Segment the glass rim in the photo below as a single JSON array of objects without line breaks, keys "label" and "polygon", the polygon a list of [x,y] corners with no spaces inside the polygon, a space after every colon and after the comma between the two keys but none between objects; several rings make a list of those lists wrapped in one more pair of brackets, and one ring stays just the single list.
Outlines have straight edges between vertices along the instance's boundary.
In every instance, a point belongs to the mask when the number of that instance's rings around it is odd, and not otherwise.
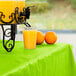
[{"label": "glass rim", "polygon": [[37,28],[35,27],[24,27],[24,30],[37,30]]}]

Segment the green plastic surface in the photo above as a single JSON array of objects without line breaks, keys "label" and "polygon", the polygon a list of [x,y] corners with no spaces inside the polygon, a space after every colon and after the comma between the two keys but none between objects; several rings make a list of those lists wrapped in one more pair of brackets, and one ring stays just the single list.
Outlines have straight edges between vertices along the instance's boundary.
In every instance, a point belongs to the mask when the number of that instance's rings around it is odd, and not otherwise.
[{"label": "green plastic surface", "polygon": [[24,45],[23,42],[19,41],[17,41],[15,47],[13,51],[9,53],[5,51],[3,47],[2,48],[2,43],[0,43],[0,76],[73,76],[74,74],[75,63],[72,52],[72,46],[68,44],[64,43],[58,43],[51,45],[45,44],[45,43],[41,45],[37,45],[37,48],[36,49],[28,50],[24,49]]},{"label": "green plastic surface", "polygon": [[76,76],[76,63],[75,65],[74,72],[74,76]]}]

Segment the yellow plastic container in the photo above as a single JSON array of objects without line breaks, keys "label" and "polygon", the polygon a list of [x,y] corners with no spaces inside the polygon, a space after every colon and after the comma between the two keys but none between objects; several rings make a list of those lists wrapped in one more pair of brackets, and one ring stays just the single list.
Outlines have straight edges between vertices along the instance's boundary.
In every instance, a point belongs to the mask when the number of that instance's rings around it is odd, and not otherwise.
[{"label": "yellow plastic container", "polygon": [[[23,7],[25,7],[25,0],[0,0],[0,12],[4,12],[3,13],[5,16],[5,18],[2,18],[3,21],[8,22],[12,19],[9,19],[9,17],[11,14],[12,13],[16,12],[15,11],[15,8],[18,7],[19,7],[20,11],[23,11]],[[1,21],[0,24],[2,24]],[[14,23],[14,22],[13,21],[13,23]]]},{"label": "yellow plastic container", "polygon": [[29,29],[23,31],[24,44],[24,48],[27,49],[35,49],[36,48],[36,44],[37,34],[37,30],[34,29],[30,30],[32,29],[27,30]]}]

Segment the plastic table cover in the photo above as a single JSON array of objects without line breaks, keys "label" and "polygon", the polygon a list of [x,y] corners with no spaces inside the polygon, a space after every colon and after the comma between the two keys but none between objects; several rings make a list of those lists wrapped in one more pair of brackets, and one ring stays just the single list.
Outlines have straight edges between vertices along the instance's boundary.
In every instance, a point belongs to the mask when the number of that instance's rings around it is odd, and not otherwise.
[{"label": "plastic table cover", "polygon": [[74,71],[75,65],[74,56],[73,58],[72,50],[72,46],[68,44],[64,43],[56,43],[52,45],[49,45],[45,43],[41,45],[37,45],[36,49],[30,49],[32,50],[24,49],[24,43],[21,41],[16,41],[16,44],[14,50],[11,52],[10,53],[6,52],[2,46],[1,42],[0,45],[0,76],[71,76],[75,75]]}]

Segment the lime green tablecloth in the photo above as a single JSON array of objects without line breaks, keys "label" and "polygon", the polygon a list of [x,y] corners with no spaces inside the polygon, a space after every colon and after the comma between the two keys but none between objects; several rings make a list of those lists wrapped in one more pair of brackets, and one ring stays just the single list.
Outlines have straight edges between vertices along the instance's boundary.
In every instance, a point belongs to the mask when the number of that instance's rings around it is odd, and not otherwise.
[{"label": "lime green tablecloth", "polygon": [[76,63],[75,66],[75,75],[73,76],[76,76]]},{"label": "lime green tablecloth", "polygon": [[7,53],[3,48],[4,47],[1,47],[2,46],[0,42],[0,46],[0,76],[73,76],[74,72],[73,74],[74,64],[75,64],[72,52],[72,48],[69,44],[61,43],[57,43],[52,45],[48,45],[44,43],[45,44],[39,45],[38,45],[36,49],[30,50],[26,50],[25,51],[23,42],[19,41],[21,42],[16,42],[16,45],[14,49],[11,53]]}]

